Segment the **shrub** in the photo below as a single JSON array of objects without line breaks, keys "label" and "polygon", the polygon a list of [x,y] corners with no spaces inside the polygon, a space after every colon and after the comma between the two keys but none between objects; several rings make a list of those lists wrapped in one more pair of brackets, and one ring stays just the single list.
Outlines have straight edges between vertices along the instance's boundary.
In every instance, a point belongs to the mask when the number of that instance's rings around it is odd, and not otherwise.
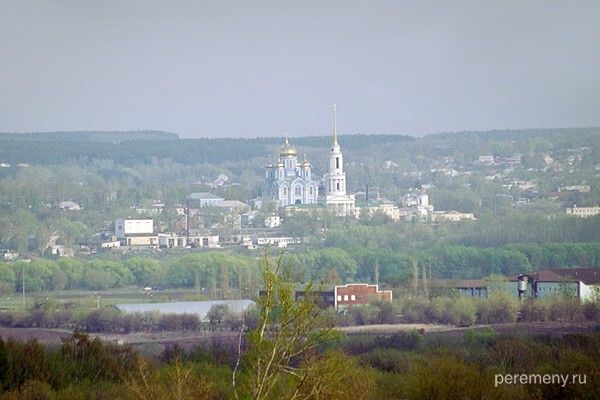
[{"label": "shrub", "polygon": [[478,323],[505,323],[516,322],[519,310],[519,301],[508,293],[502,292],[497,292],[487,299],[481,299],[477,303],[477,317]]},{"label": "shrub", "polygon": [[375,313],[372,317],[371,322],[377,324],[393,324],[397,322],[396,314],[392,303],[384,301],[378,301],[373,304]]},{"label": "shrub", "polygon": [[471,345],[476,346],[491,346],[495,341],[497,336],[493,328],[489,326],[480,331],[477,331],[471,328],[466,331],[463,336],[466,342]]},{"label": "shrub", "polygon": [[547,300],[549,304],[549,316],[550,320],[559,322],[572,321],[578,322],[586,319],[581,305],[579,299],[574,298],[554,297]]},{"label": "shrub", "polygon": [[450,315],[452,323],[462,326],[471,326],[475,322],[476,318],[476,309],[475,305],[471,299],[464,296],[459,296],[453,303],[450,309]]},{"label": "shrub", "polygon": [[489,399],[508,398],[504,392],[508,386],[495,388],[493,376],[490,372],[483,370],[476,365],[469,363],[450,354],[430,354],[425,357],[416,360],[411,365],[409,372],[404,378],[404,384],[402,388],[402,393],[396,393],[394,397],[398,398],[421,399]]},{"label": "shrub", "polygon": [[598,304],[599,303],[584,303],[582,307],[583,307],[583,313],[585,317],[588,321],[595,321],[600,320],[600,308]]},{"label": "shrub", "polygon": [[504,373],[510,372],[519,373],[527,371],[534,367],[536,358],[534,350],[523,338],[512,336],[505,336],[497,339],[492,347],[490,363],[488,363]]},{"label": "shrub", "polygon": [[450,324],[453,322],[450,310],[452,307],[455,300],[453,298],[444,296],[439,296],[441,297],[436,297],[431,300],[431,305],[428,310],[428,321],[443,324]]},{"label": "shrub", "polygon": [[375,320],[374,314],[375,315],[373,308],[365,306],[355,307],[350,307],[347,313],[349,321],[349,324],[354,325],[369,325],[374,318]]},{"label": "shrub", "polygon": [[361,362],[367,365],[382,371],[401,373],[407,373],[413,358],[408,354],[406,352],[394,349],[387,349],[377,348],[370,352],[361,355],[360,358]]},{"label": "shrub", "polygon": [[543,322],[548,320],[549,316],[549,305],[547,301],[539,299],[528,299],[522,304],[520,314],[520,320],[527,322]]},{"label": "shrub", "polygon": [[409,351],[416,350],[423,341],[423,337],[415,328],[409,332],[398,332],[391,335],[381,336],[377,336],[372,343],[373,348],[391,348]]},{"label": "shrub", "polygon": [[412,323],[416,323],[420,322],[423,323],[428,321],[427,317],[430,313],[430,309],[431,305],[430,301],[424,297],[416,296],[409,298],[405,298],[402,303],[402,313],[404,317],[405,322]]}]

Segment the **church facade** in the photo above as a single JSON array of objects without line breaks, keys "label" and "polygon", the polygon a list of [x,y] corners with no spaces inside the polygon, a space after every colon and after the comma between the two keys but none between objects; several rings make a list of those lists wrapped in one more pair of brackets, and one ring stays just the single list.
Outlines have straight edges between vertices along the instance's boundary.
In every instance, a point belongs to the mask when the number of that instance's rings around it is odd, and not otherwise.
[{"label": "church facade", "polygon": [[296,204],[317,204],[318,196],[318,185],[312,178],[312,165],[307,161],[305,156],[303,161],[298,163],[298,155],[296,149],[290,145],[287,136],[284,144],[279,150],[277,162],[266,165],[265,178],[263,189],[263,197],[267,197],[278,201],[280,207]]},{"label": "church facade", "polygon": [[270,162],[265,168],[265,179],[263,189],[263,197],[267,197],[278,201],[279,206],[321,204],[329,210],[339,216],[354,216],[355,200],[353,195],[347,194],[346,185],[346,176],[344,170],[343,155],[338,141],[336,115],[334,105],[334,117],[333,142],[330,150],[328,171],[323,178],[323,190],[319,196],[319,186],[312,176],[312,167],[304,155],[304,161],[298,163],[298,155],[296,149],[290,145],[287,137],[283,146],[279,149],[277,162],[274,164]]}]

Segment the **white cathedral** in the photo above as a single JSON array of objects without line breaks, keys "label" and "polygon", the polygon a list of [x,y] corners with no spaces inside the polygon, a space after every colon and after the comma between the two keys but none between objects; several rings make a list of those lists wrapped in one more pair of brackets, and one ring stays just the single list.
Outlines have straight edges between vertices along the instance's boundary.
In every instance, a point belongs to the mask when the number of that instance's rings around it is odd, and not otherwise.
[{"label": "white cathedral", "polygon": [[354,195],[348,195],[346,191],[346,177],[343,168],[343,155],[339,146],[337,134],[336,111],[334,105],[334,116],[333,143],[331,147],[329,158],[329,170],[324,176],[324,189],[319,196],[319,186],[312,178],[311,165],[304,155],[304,161],[298,164],[298,155],[296,149],[290,145],[287,137],[283,146],[279,150],[277,164],[270,163],[266,165],[265,180],[262,195],[278,201],[280,207],[292,205],[302,205],[321,204],[329,210],[339,216],[350,216],[354,215],[355,200]]}]

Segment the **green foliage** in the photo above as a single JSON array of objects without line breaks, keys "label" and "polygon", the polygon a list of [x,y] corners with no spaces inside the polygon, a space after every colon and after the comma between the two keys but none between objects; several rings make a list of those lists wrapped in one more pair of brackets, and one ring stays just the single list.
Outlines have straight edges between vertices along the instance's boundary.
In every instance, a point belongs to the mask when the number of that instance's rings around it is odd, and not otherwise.
[{"label": "green foliage", "polygon": [[275,263],[265,254],[261,264],[264,287],[264,291],[258,299],[258,325],[248,336],[247,362],[251,372],[251,384],[254,399],[264,399],[274,397],[277,389],[284,381],[289,379],[293,381],[291,393],[302,393],[304,381],[312,379],[314,371],[311,365],[295,367],[293,361],[325,342],[335,337],[332,322],[324,313],[319,304],[318,291],[310,281],[305,287],[303,298],[295,299],[295,289],[290,268],[283,265],[281,256]]},{"label": "green foliage", "polygon": [[4,342],[0,337],[0,387],[4,390],[13,390],[18,388],[30,380],[43,382],[50,380],[50,366],[43,347],[35,338],[23,343],[11,338]]},{"label": "green foliage", "polygon": [[453,323],[460,326],[470,326],[475,323],[476,317],[476,307],[472,299],[465,296],[459,296],[453,303],[450,309],[450,313]]},{"label": "green foliage", "polygon": [[[436,278],[479,277],[495,273],[509,274],[545,268],[600,266],[598,239],[600,235],[600,217],[574,218],[562,215],[566,206],[598,203],[600,182],[594,169],[599,161],[600,139],[596,128],[576,129],[470,132],[429,136],[417,139],[396,135],[351,135],[344,138],[344,148],[351,163],[347,164],[349,184],[355,190],[377,186],[383,197],[395,199],[410,188],[426,183],[436,185],[428,193],[435,208],[477,212],[478,221],[438,225],[391,222],[384,218],[362,221],[341,221],[326,214],[308,217],[298,215],[285,221],[284,228],[289,234],[310,235],[317,249],[302,262],[315,279],[321,279],[335,269],[343,281],[374,281],[373,262],[379,260],[380,283],[400,285],[410,264],[411,253],[416,247],[420,261],[427,260]],[[192,188],[186,183],[223,173],[243,185],[219,189],[229,198],[246,199],[258,194],[261,173],[255,168],[260,158],[278,149],[272,138],[179,140],[172,135],[156,132],[96,133],[84,132],[69,134],[57,132],[45,134],[3,135],[0,150],[2,162],[30,162],[30,168],[3,168],[0,174],[0,246],[20,251],[23,257],[42,256],[47,250],[51,237],[58,235],[57,242],[72,247],[95,240],[94,234],[110,228],[105,222],[129,214],[133,205],[147,205],[157,197],[165,203],[165,213],[155,218],[160,228],[173,229],[176,208]],[[160,261],[158,267],[147,260],[128,264],[134,277],[98,265],[72,274],[63,268],[53,269],[50,279],[43,269],[27,290],[120,287],[130,284],[151,285],[168,282],[171,286],[188,287],[195,285],[197,272],[202,287],[210,288],[212,272],[221,284],[220,260],[211,261],[217,268],[195,265],[190,272],[183,261]],[[497,182],[484,179],[489,172],[483,168],[468,176],[449,177],[431,168],[457,167],[451,162],[467,164],[483,154],[502,156],[523,155],[524,166],[515,167],[512,179],[536,182],[541,193],[569,184],[579,184],[585,180],[592,188],[591,192],[578,194],[554,205],[533,195],[524,210],[514,207],[510,199],[524,196],[517,187],[506,189]],[[324,170],[329,137],[295,138],[296,144],[311,152],[323,152],[315,160],[315,172]],[[563,165],[543,171],[527,171],[526,167],[541,168],[545,153],[564,160],[574,148],[579,152],[572,166]],[[57,211],[53,206],[69,198],[84,207],[78,212]],[[234,269],[227,268],[232,287],[241,286]],[[333,247],[346,253],[333,254],[322,246]],[[400,167],[381,168],[386,161],[392,161]]]},{"label": "green foliage", "polygon": [[493,293],[490,298],[481,300],[476,303],[477,307],[477,318],[479,323],[506,323],[515,322],[517,319],[519,311],[519,302],[515,297],[508,293],[501,291]]},{"label": "green foliage", "polygon": [[[600,336],[593,334],[540,335],[496,333],[489,327],[482,330],[466,329],[463,341],[426,340],[416,330],[389,335],[367,334],[352,336],[338,344],[336,350],[311,347],[287,366],[289,373],[281,374],[268,398],[349,399],[411,398],[420,399],[543,399],[547,398],[594,399],[600,392],[600,369],[597,362],[600,355]],[[115,346],[77,332],[58,346],[43,346],[35,340],[24,342],[0,339],[0,399],[170,399],[235,399],[232,378],[233,370],[238,354],[238,342],[226,336],[213,336],[190,351],[179,345],[169,346],[159,357],[143,356],[127,346]],[[495,384],[497,374],[578,376],[581,380],[566,384]],[[249,358],[239,365],[237,390],[238,398],[256,398],[252,389],[252,377],[256,372]],[[278,331],[272,330],[268,333],[273,339]],[[430,338],[444,338],[438,332]]]},{"label": "green foliage", "polygon": [[192,287],[197,284],[202,288],[211,288],[213,277],[216,282],[224,283],[225,273],[228,281],[233,283],[238,289],[242,289],[246,287],[251,288],[256,280],[256,269],[251,267],[248,259],[240,256],[232,255],[221,252],[212,251],[206,253],[190,254],[177,259],[170,265],[166,274],[166,280],[169,286],[180,287]]},{"label": "green foliage", "polygon": [[443,354],[429,354],[425,357],[414,360],[409,369],[408,374],[403,377],[402,393],[398,393],[393,397],[400,398],[437,399],[448,399],[467,398],[478,399],[482,398],[493,399],[512,398],[501,388],[494,388],[494,376],[489,372],[482,370],[477,366],[471,364],[452,354]]},{"label": "green foliage", "polygon": [[211,325],[216,325],[221,323],[231,311],[229,306],[226,304],[216,304],[211,307],[207,313],[207,317],[209,320]]},{"label": "green foliage", "polygon": [[466,330],[463,336],[465,340],[469,345],[474,346],[482,346],[489,347],[496,341],[497,335],[492,327],[488,326],[480,330],[475,330],[472,328]]},{"label": "green foliage", "polygon": [[14,291],[16,280],[16,275],[14,270],[9,264],[5,263],[0,263],[0,295],[4,296],[5,295],[13,293]]},{"label": "green foliage", "polygon": [[61,358],[63,365],[63,371],[64,375],[60,378],[76,383],[87,382],[91,384],[101,381],[119,381],[126,376],[128,372],[132,370],[136,362],[136,356],[129,347],[121,347],[113,345],[104,345],[98,337],[91,339],[88,335],[76,332],[71,337],[62,339],[61,352]]},{"label": "green foliage", "polygon": [[150,287],[158,286],[165,280],[165,271],[156,260],[149,258],[133,258],[126,261],[125,264],[126,268],[133,274],[135,283],[140,286],[152,286]]}]

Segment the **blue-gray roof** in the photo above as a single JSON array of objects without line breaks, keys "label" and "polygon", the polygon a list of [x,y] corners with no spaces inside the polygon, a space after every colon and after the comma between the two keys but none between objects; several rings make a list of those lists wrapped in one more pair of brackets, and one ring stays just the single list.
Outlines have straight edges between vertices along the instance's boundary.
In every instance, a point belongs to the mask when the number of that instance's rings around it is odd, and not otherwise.
[{"label": "blue-gray roof", "polygon": [[215,301],[203,301],[181,302],[156,303],[120,304],[115,305],[122,311],[128,313],[143,313],[156,311],[161,314],[196,314],[202,320],[207,319],[206,316],[211,307],[218,304],[227,304],[234,313],[240,313],[252,306],[256,303],[251,300],[217,300]]},{"label": "blue-gray roof", "polygon": [[193,199],[201,200],[202,199],[224,199],[212,193],[206,192],[194,192],[189,195],[188,198]]}]

